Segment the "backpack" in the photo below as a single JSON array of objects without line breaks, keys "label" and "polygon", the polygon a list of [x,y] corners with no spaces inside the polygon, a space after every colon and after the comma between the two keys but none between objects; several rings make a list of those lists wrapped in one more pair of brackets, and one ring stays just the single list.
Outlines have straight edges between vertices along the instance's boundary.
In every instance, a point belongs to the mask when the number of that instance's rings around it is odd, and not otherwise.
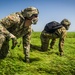
[{"label": "backpack", "polygon": [[53,21],[48,23],[47,23],[44,29],[45,31],[49,33],[53,33],[58,29],[62,27],[63,26],[59,23],[55,21]]}]

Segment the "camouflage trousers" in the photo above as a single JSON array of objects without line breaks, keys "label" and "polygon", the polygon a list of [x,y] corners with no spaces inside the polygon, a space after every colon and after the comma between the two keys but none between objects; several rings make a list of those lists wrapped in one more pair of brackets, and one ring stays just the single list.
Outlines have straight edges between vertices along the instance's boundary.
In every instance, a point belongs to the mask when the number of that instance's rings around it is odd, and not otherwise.
[{"label": "camouflage trousers", "polygon": [[30,62],[30,45],[26,46],[24,48],[25,59],[25,62]]},{"label": "camouflage trousers", "polygon": [[[53,48],[54,44],[55,44],[56,38],[51,38],[54,37],[53,35],[46,32],[47,31],[42,31],[41,36],[40,34],[41,44],[41,50],[43,51],[47,51],[48,50],[48,46],[50,46],[50,48]],[[51,42],[50,41],[50,39],[52,39]],[[50,44],[48,43],[50,42]]]},{"label": "camouflage trousers", "polygon": [[4,35],[0,33],[0,59],[2,59],[6,57],[8,53],[9,47],[9,40],[7,38],[6,39]]},{"label": "camouflage trousers", "polygon": [[30,62],[30,35],[28,39],[24,39],[27,38],[28,35],[25,36],[23,36],[23,47],[25,58],[25,62]]}]

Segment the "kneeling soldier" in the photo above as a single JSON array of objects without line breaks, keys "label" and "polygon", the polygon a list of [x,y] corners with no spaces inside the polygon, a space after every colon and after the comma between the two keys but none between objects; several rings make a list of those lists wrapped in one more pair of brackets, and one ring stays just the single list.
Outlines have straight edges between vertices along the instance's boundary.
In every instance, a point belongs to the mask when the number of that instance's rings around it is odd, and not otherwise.
[{"label": "kneeling soldier", "polygon": [[63,19],[60,24],[58,22],[54,21],[53,20],[54,24],[58,24],[57,25],[54,29],[53,27],[53,30],[49,28],[51,28],[50,25],[51,22],[47,24],[46,25],[40,36],[41,40],[41,50],[43,51],[47,51],[48,50],[49,40],[52,39],[51,43],[50,44],[50,48],[54,49],[53,48],[54,44],[57,38],[59,38],[59,49],[60,55],[63,55],[63,50],[64,40],[66,36],[67,32],[67,30],[68,30],[71,23],[70,24],[69,20],[65,19]]}]

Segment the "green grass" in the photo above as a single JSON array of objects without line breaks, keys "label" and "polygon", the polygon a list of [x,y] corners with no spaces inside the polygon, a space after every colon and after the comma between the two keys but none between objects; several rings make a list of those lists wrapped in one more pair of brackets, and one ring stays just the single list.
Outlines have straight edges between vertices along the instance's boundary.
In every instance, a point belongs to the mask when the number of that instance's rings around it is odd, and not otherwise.
[{"label": "green grass", "polygon": [[[31,62],[30,63],[26,63],[22,60],[24,60],[24,57],[22,45],[19,47],[17,47],[13,50],[10,48],[10,50],[6,58],[2,60],[0,60],[0,75],[75,75],[75,33],[73,32],[68,32],[67,37],[65,40],[64,49],[64,56],[60,57],[60,56],[56,54],[59,52],[58,49],[58,39],[57,42],[55,44],[54,49],[49,50],[51,49],[47,50],[49,51],[43,52],[39,51],[38,49],[40,46],[41,45],[40,40],[40,32],[34,32],[32,33],[31,44],[38,46],[36,47],[38,48],[33,49],[32,47],[30,53],[30,58]],[[10,46],[11,46],[11,40],[10,42]],[[20,41],[20,40],[21,39],[17,40]]]}]

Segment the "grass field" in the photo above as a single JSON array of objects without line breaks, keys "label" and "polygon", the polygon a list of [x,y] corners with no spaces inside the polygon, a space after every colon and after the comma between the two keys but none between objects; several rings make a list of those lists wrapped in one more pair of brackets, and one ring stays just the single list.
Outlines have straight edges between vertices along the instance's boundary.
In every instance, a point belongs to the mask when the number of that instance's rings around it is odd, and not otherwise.
[{"label": "grass field", "polygon": [[[19,47],[17,47],[13,50],[10,48],[9,52],[6,58],[2,60],[0,60],[0,75],[75,75],[75,33],[73,32],[68,32],[67,37],[65,40],[64,47],[64,56],[60,57],[61,56],[57,55],[58,51],[58,39],[57,42],[55,44],[54,49],[49,49],[49,50],[45,52],[42,52],[39,50],[40,44],[41,46],[40,41],[40,32],[34,32],[32,33],[31,44],[38,46],[35,49],[31,48],[30,55],[30,61],[31,61],[30,63],[26,63],[22,60],[24,60],[24,57],[22,45]],[[11,40],[10,42],[10,47],[11,45]],[[17,40],[20,41],[20,40],[21,39]]]}]

